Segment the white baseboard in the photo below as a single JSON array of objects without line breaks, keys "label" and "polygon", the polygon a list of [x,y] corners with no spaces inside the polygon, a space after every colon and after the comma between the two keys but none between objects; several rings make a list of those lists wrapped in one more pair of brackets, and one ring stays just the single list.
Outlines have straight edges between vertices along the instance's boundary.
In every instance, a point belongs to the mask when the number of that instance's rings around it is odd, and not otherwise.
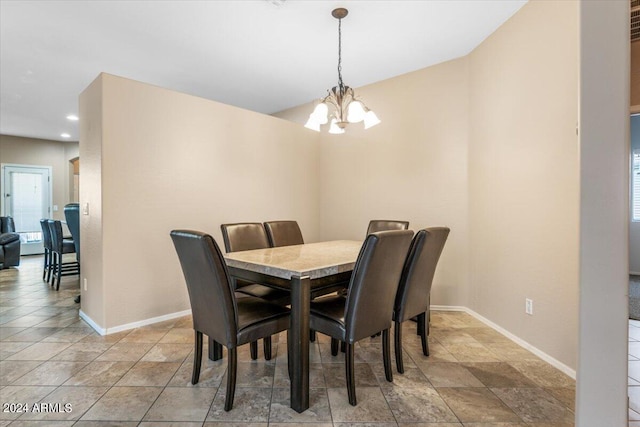
[{"label": "white baseboard", "polygon": [[105,329],[100,327],[98,324],[85,313],[80,309],[79,312],[79,317],[83,319],[86,322],[97,332],[101,335],[103,336],[107,334]]},{"label": "white baseboard", "polygon": [[568,366],[561,362],[539,349],[508,331],[467,307],[459,306],[449,306],[431,305],[429,309],[436,311],[462,311],[467,313],[503,335],[534,354],[546,362],[550,364],[575,380],[576,378],[576,371]]},{"label": "white baseboard", "polygon": [[191,309],[178,312],[172,313],[143,320],[109,328],[102,328],[85,313],[81,309],[79,312],[80,317],[84,320],[97,332],[102,336],[111,334],[157,323],[185,316],[191,314]]},{"label": "white baseboard", "polygon": [[632,275],[640,275],[640,272],[630,271],[629,274]]}]

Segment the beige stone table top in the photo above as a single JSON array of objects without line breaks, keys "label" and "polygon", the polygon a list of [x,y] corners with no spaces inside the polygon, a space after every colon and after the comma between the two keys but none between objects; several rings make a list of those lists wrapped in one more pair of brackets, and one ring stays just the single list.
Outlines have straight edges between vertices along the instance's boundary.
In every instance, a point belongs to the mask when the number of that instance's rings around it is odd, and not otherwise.
[{"label": "beige stone table top", "polygon": [[264,274],[289,280],[293,276],[307,276],[314,279],[353,270],[358,255],[363,242],[346,240],[331,241],[281,247],[234,252],[224,255],[228,266]]}]

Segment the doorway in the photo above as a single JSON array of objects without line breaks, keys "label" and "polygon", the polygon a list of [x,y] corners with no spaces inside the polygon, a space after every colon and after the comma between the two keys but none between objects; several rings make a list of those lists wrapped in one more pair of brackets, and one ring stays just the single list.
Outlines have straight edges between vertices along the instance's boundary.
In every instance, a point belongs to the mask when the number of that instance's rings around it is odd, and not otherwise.
[{"label": "doorway", "polygon": [[26,255],[43,253],[42,233],[39,219],[51,217],[51,176],[52,168],[48,166],[42,166],[3,164],[2,168],[1,195],[1,211],[3,216],[12,216],[15,222],[16,230],[20,235],[21,245],[21,255]]}]

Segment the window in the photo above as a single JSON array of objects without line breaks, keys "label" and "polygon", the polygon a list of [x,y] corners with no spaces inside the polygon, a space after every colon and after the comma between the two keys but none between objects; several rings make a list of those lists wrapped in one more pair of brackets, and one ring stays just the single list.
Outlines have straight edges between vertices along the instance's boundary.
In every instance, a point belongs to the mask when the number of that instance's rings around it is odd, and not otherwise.
[{"label": "window", "polygon": [[632,221],[640,221],[640,149],[634,149],[632,155],[631,190],[632,194],[631,199]]}]

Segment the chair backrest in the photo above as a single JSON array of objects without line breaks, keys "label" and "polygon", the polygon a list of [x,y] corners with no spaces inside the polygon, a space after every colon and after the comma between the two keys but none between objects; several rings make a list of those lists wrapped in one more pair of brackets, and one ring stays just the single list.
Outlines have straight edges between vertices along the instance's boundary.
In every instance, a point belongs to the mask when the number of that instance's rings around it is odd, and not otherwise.
[{"label": "chair backrest", "polygon": [[295,245],[304,244],[303,237],[299,226],[297,222],[288,220],[289,221],[273,221],[265,222],[264,226],[266,230],[269,241],[271,247],[275,247]]},{"label": "chair backrest", "polygon": [[426,311],[436,267],[450,231],[448,227],[434,227],[418,231],[413,240],[405,261],[396,296],[394,309],[397,320],[402,322]]},{"label": "chair backrest", "polygon": [[41,219],[40,222],[42,230],[43,238],[43,244],[45,249],[50,250],[52,249],[52,243],[51,234],[48,222],[50,220],[46,219]]},{"label": "chair backrest", "polygon": [[353,271],[349,285],[345,309],[346,340],[352,343],[383,330],[391,327],[393,308],[393,303],[405,258],[411,242],[413,232],[408,230],[396,230],[379,232],[368,235],[361,249]]},{"label": "chair backrest", "polygon": [[205,334],[214,340],[230,348],[237,346],[237,308],[233,292],[229,281],[227,269],[223,256],[216,242],[210,235],[196,231],[188,230],[173,230],[170,234],[180,262],[188,290],[192,312],[194,329]]},{"label": "chair backrest", "polygon": [[51,238],[51,244],[52,242],[51,250],[55,252],[62,253],[63,249],[63,242],[64,236],[63,238],[62,223],[58,220],[53,220],[49,219],[47,222],[49,227]]},{"label": "chair backrest", "polygon": [[79,225],[80,218],[80,209],[78,203],[72,203],[65,205],[64,212],[68,228],[71,233],[75,247],[76,255],[77,260],[80,261],[80,223]]},{"label": "chair backrest", "polygon": [[266,231],[262,223],[236,223],[232,224],[222,224],[221,228],[225,249],[227,253],[248,250],[269,248],[270,246]]},{"label": "chair backrest", "polygon": [[376,232],[380,231],[401,230],[407,230],[409,226],[409,221],[385,220],[371,220],[368,226],[367,235]]},{"label": "chair backrest", "polygon": [[6,217],[0,217],[0,233],[4,233],[15,232],[15,223],[13,218],[8,216]]}]

